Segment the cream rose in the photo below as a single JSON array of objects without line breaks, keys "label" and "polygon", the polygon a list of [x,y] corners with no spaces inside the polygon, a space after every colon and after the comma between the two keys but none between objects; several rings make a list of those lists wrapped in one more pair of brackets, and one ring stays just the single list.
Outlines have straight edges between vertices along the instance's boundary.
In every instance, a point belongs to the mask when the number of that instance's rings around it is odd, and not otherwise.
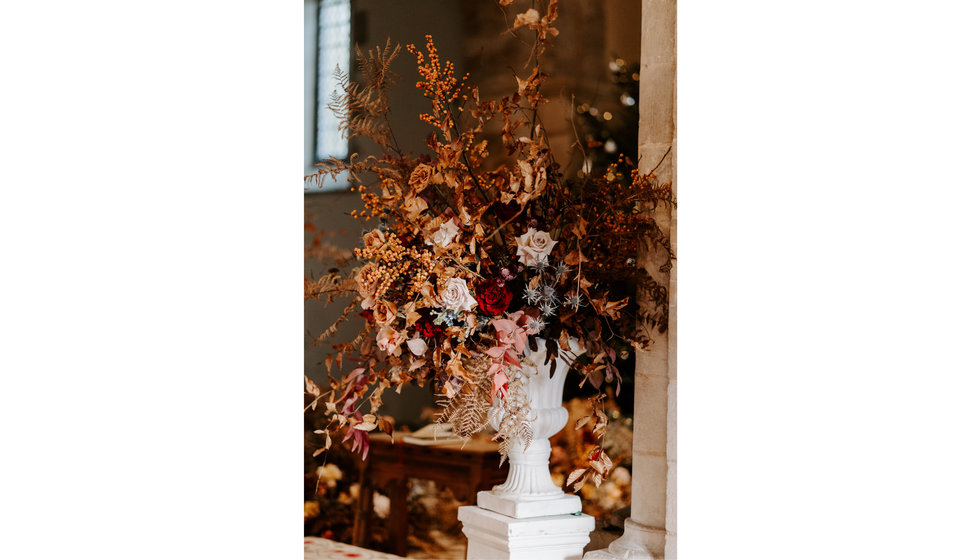
[{"label": "cream rose", "polygon": [[528,231],[517,239],[517,254],[521,263],[529,267],[538,261],[546,261],[557,242],[551,238],[550,233],[543,231],[538,231],[533,228],[529,228]]},{"label": "cream rose", "polygon": [[451,278],[444,289],[439,294],[442,305],[444,309],[457,312],[471,310],[477,303],[470,293],[466,281],[460,278]]},{"label": "cream rose", "polygon": [[445,248],[454,241],[460,230],[453,219],[449,219],[441,224],[440,229],[433,233],[430,239],[426,240],[426,243],[430,245],[434,245]]},{"label": "cream rose", "polygon": [[376,338],[378,347],[389,354],[395,356],[400,356],[401,352],[401,345],[405,340],[405,333],[397,331],[387,326],[381,328]]}]

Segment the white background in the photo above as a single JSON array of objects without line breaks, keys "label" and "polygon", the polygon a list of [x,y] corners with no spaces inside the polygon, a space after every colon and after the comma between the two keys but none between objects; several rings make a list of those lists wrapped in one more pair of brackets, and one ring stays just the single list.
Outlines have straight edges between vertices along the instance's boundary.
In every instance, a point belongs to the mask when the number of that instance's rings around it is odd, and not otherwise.
[{"label": "white background", "polygon": [[[301,412],[302,325],[303,11],[301,2],[52,0],[4,3],[0,11],[0,156],[2,277],[0,331],[0,557],[125,559],[298,558],[302,555]],[[682,2],[678,12],[679,372],[679,548],[682,559],[977,558],[980,491],[978,345],[978,107],[976,7],[958,2],[849,2]]]}]

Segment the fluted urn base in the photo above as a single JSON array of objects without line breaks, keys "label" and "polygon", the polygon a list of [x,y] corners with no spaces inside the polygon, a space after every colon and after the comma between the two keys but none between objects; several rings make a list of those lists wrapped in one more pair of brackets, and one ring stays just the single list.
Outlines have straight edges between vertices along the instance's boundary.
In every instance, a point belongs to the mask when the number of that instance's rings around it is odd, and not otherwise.
[{"label": "fluted urn base", "polygon": [[[548,439],[533,439],[525,450],[518,442],[511,450],[510,459],[511,465],[507,480],[503,484],[495,486],[491,492],[485,491],[478,493],[477,502],[478,506],[501,514],[520,519],[541,516],[557,515],[581,512],[581,499],[576,495],[565,494],[552,480],[548,460],[552,451]],[[567,418],[567,413],[563,408],[553,409],[562,412],[561,418]]]},{"label": "fluted urn base", "polygon": [[538,500],[528,500],[519,496],[501,496],[489,491],[480,491],[477,497],[477,505],[482,508],[502,514],[517,519],[523,519],[535,517],[577,513],[582,512],[581,500],[577,495],[561,494],[553,498]]}]

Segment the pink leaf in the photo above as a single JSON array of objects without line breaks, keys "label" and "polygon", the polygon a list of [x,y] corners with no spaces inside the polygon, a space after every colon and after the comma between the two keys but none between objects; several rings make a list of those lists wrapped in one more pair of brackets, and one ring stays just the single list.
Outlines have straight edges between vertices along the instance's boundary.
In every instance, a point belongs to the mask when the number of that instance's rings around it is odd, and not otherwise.
[{"label": "pink leaf", "polygon": [[507,383],[508,379],[506,375],[501,369],[494,374],[492,394],[497,395],[502,399],[506,400]]},{"label": "pink leaf", "polygon": [[525,329],[521,328],[514,332],[512,342],[518,352],[523,352],[525,347],[527,336]]},{"label": "pink leaf", "polygon": [[509,333],[515,331],[518,327],[516,323],[508,319],[495,319],[490,322],[498,332]]}]

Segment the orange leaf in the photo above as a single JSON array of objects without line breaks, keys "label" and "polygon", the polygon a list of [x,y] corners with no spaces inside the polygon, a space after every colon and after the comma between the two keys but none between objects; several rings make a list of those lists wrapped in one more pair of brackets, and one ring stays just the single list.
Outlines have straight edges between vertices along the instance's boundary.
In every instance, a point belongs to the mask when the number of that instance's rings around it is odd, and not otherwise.
[{"label": "orange leaf", "polygon": [[585,257],[579,249],[575,249],[567,254],[564,258],[564,260],[568,265],[574,266],[584,262],[589,262],[589,258]]}]

